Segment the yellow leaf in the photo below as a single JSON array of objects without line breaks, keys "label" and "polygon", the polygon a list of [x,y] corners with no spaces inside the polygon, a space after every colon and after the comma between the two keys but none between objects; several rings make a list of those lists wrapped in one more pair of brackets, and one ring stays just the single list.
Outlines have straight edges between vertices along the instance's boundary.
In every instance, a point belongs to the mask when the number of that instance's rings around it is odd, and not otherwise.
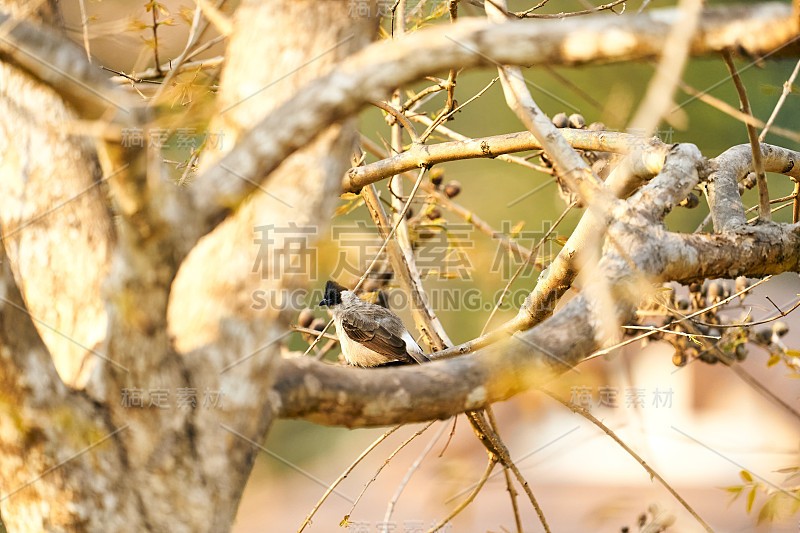
[{"label": "yellow leaf", "polygon": [[341,194],[340,198],[344,200],[353,200],[360,197],[360,195],[355,193],[350,192],[346,192],[342,194]]},{"label": "yellow leaf", "polygon": [[752,476],[748,471],[744,470],[743,469],[740,473],[741,478],[745,481],[752,484],[753,480]]},{"label": "yellow leaf", "polygon": [[767,367],[771,367],[774,366],[781,361],[781,356],[777,354],[773,354],[769,359],[767,363]]},{"label": "yellow leaf", "polygon": [[750,513],[752,509],[756,494],[756,487],[753,487],[748,495],[747,503],[747,507],[746,508],[748,513]]}]

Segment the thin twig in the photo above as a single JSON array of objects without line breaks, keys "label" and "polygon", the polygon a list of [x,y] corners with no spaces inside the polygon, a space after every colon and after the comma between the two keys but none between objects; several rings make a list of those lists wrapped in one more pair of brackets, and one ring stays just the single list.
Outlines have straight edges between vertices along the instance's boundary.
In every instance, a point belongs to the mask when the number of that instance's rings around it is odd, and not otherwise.
[{"label": "thin twig", "polygon": [[153,0],[149,4],[151,8],[153,22],[152,29],[154,42],[153,47],[154,54],[155,68],[160,72],[160,63],[158,53],[158,37],[157,33],[158,23],[158,15],[159,5],[157,1]]},{"label": "thin twig", "polygon": [[[517,480],[520,484],[528,497],[546,533],[551,533],[548,523],[540,506],[527,481],[511,458],[507,448],[498,435],[485,421],[481,412],[470,412],[466,413],[484,444],[490,452],[498,454],[500,462],[506,467],[510,468]],[[488,441],[483,441],[484,437]]]},{"label": "thin twig", "polygon": [[[120,81],[130,81],[136,83],[145,83],[160,84],[160,81],[149,80],[140,78],[133,75],[129,75],[121,71],[114,70],[105,66],[101,66],[100,69],[116,74],[124,79]],[[111,81],[116,81],[115,79]]]},{"label": "thin twig", "polygon": [[[316,335],[320,332],[318,330],[307,328],[300,326],[292,326],[292,329],[295,331],[308,334]],[[326,333],[324,336],[325,338],[338,341],[338,337],[334,335]]]},{"label": "thin twig", "polygon": [[508,468],[504,467],[504,476],[511,503],[514,516],[516,529],[517,533],[523,533],[521,517],[517,500],[518,494],[514,487],[510,472]]},{"label": "thin twig", "polygon": [[[115,83],[123,83],[129,80],[139,83],[162,84],[162,82],[159,78],[166,72],[170,70],[169,65],[167,64],[161,66],[162,74],[158,74],[155,68],[150,68],[140,72],[134,73],[129,75],[103,67],[103,69],[117,74],[117,77],[112,77],[111,81]],[[217,57],[190,62],[184,63],[178,70],[182,72],[188,70],[194,70],[217,67],[223,63],[225,58],[222,55]]]},{"label": "thin twig", "polygon": [[[400,223],[405,220],[405,216],[423,179],[426,169],[422,168],[416,182],[398,218],[393,225],[391,230],[384,240],[380,248],[354,288],[352,289],[354,292],[358,290],[377,262],[380,256],[386,248],[389,241],[394,235]],[[304,353],[306,356],[316,346],[333,323],[333,319],[331,319],[309,347]]]},{"label": "thin twig", "polygon": [[664,117],[669,114],[669,108],[673,105],[676,86],[685,67],[690,51],[691,41],[699,22],[703,6],[705,2],[701,0],[679,0],[676,10],[680,13],[679,18],[670,30],[663,47],[663,51],[655,72],[648,85],[647,91],[630,123],[632,129],[641,130],[648,136],[653,134]]},{"label": "thin twig", "polygon": [[[754,126],[747,124],[747,130],[753,156],[753,164],[756,175],[759,195],[759,219],[763,222],[767,222],[771,220],[769,201],[769,195],[765,172],[763,163],[761,150]],[[740,99],[741,111],[747,115],[753,116],[746,91],[732,58],[730,51],[723,51],[723,58],[726,65],[729,70]]]},{"label": "thin twig", "polygon": [[[577,94],[592,106],[599,110],[608,112],[609,110],[604,110],[605,106],[601,104],[586,91],[576,84],[556,71],[551,65],[544,65],[542,68],[557,80],[568,87],[571,90]],[[617,118],[614,110],[610,110],[609,115],[610,115],[616,120]]]},{"label": "thin twig", "polygon": [[399,425],[387,431],[379,437],[359,455],[347,469],[330,485],[322,496],[306,517],[304,521],[298,529],[298,533],[302,532],[305,527],[309,524],[314,515],[328,497],[334,490],[355,468],[368,454],[393,433],[403,425]]},{"label": "thin twig", "polygon": [[546,389],[541,390],[550,397],[591,422],[611,438],[640,464],[651,477],[657,479],[678,501],[695,519],[706,531],[713,532],[711,528],[694,510],[678,492],[674,489],[634,451],[619,438],[614,432],[595,417],[587,410],[582,407],[566,401]]},{"label": "thin twig", "polygon": [[88,28],[88,21],[86,9],[85,4],[85,0],[79,0],[79,5],[81,17],[83,43],[87,58],[88,62],[91,63],[92,61],[91,57],[89,37]]},{"label": "thin twig", "polygon": [[[455,214],[492,239],[497,239],[501,245],[509,251],[527,260],[531,260],[531,251],[495,229],[472,211],[466,208],[445,195],[430,182],[426,181],[422,183],[421,188],[442,207]],[[387,157],[386,152],[379,147],[375,142],[366,137],[362,136],[362,145],[364,149],[383,159]],[[538,258],[535,262],[537,268],[541,269],[545,266]],[[406,177],[411,180],[415,179],[409,173],[405,173]],[[544,186],[554,182],[550,180]]]},{"label": "thin twig", "polygon": [[800,420],[800,413],[787,403],[780,398],[771,390],[759,381],[740,365],[724,365],[731,369],[740,379],[750,386],[757,392],[784,409],[797,419]]},{"label": "thin twig", "polygon": [[[513,485],[513,481],[510,474],[510,468],[504,465],[503,470],[507,488],[511,502],[513,512],[518,533],[522,533],[521,517],[520,517],[518,504],[516,499],[517,497],[517,493]],[[490,425],[495,433],[499,433],[498,425],[491,407],[488,407],[485,411]]]},{"label": "thin twig", "polygon": [[[788,207],[793,206],[795,202],[793,201],[792,201],[775,208],[772,208],[770,211],[771,214],[784,209]],[[757,216],[747,220],[748,225],[749,224],[759,220],[760,217]]]},{"label": "thin twig", "polygon": [[474,488],[467,497],[444,518],[428,530],[429,533],[433,533],[441,529],[469,505],[475,498],[485,484],[498,461],[496,457],[490,457],[486,469]]},{"label": "thin twig", "polygon": [[[200,0],[197,0],[194,16],[191,24],[188,38],[185,46],[178,58],[174,62],[171,69],[167,73],[162,84],[158,89],[153,97],[152,101],[157,102],[177,73],[184,62],[192,46],[194,46],[200,34],[199,27],[201,23],[202,10]],[[205,25],[209,23],[206,20]]]},{"label": "thin twig", "polygon": [[663,333],[694,338],[706,338],[718,340],[721,339],[721,336],[708,335],[702,334],[692,334],[685,332],[672,330],[665,326],[660,327],[652,326],[624,325],[626,326],[621,326],[626,329],[643,330],[649,331],[653,330],[658,331]]},{"label": "thin twig", "polygon": [[[680,81],[679,86],[683,91],[697,99],[738,120],[756,127],[764,128],[766,124],[757,118],[746,114],[710,94],[704,93],[689,85],[684,81]],[[775,134],[796,142],[800,142],[800,133],[795,132],[784,128],[773,126],[771,131]]]},{"label": "thin twig", "polygon": [[206,42],[198,46],[187,55],[185,59],[187,61],[192,58],[208,49],[227,38],[227,35],[219,35],[213,38]]},{"label": "thin twig", "polygon": [[388,523],[390,520],[396,504],[400,496],[413,475],[418,469],[424,459],[447,428],[447,424],[442,422],[440,429],[409,468],[407,472],[387,506],[386,512],[384,518],[384,522]]},{"label": "thin twig", "polygon": [[519,18],[561,19],[571,17],[580,16],[607,10],[614,12],[616,14],[620,14],[612,9],[618,5],[623,4],[623,12],[624,10],[624,4],[629,0],[614,0],[612,2],[595,7],[595,8],[572,12],[563,12],[555,14],[536,14],[531,12],[544,4],[544,2],[528,10],[511,14]]},{"label": "thin twig", "polygon": [[800,219],[800,180],[794,179],[794,184],[793,197],[794,195],[793,203],[793,207],[792,222],[797,223]]},{"label": "thin twig", "polygon": [[408,132],[413,143],[419,143],[420,140],[413,126],[403,112],[399,110],[389,103],[381,100],[370,100],[371,104],[385,111],[394,117]]},{"label": "thin twig", "polygon": [[442,83],[435,85],[429,86],[417,93],[412,95],[405,101],[401,107],[401,111],[405,112],[409,110],[415,103],[432,94],[445,90],[444,84],[444,80]]},{"label": "thin twig", "polygon": [[[454,109],[456,105],[455,96],[456,77],[458,72],[456,69],[450,69],[446,85],[447,96],[445,110],[448,113],[455,110]],[[458,0],[449,0],[448,8],[450,20],[451,23],[455,23],[458,17]]]},{"label": "thin twig", "polygon": [[[666,309],[677,314],[682,317],[672,323],[674,324],[689,320],[693,318],[723,305],[742,295],[772,278],[774,276],[770,275],[755,283],[715,304],[699,310],[689,315],[683,315],[672,309]],[[608,354],[617,349],[650,336],[659,331],[655,329],[616,344],[610,347],[595,351],[583,360],[584,362],[602,355]]]},{"label": "thin twig", "polygon": [[759,135],[758,142],[763,142],[770,128],[775,120],[789,93],[791,92],[793,84],[800,71],[800,59],[796,65],[788,80],[783,84],[782,93],[763,129]]},{"label": "thin twig", "polygon": [[481,96],[497,82],[499,78],[496,77],[489,82],[485,87],[465,102],[457,107],[451,110],[443,112],[440,116],[434,119],[422,135],[420,135],[420,142],[424,143],[437,127],[463,108]]},{"label": "thin twig", "polygon": [[377,478],[380,473],[389,463],[403,448],[433,425],[437,421],[431,421],[422,428],[410,436],[399,445],[384,461],[378,468],[370,480],[366,484],[353,503],[349,511],[344,518],[346,521],[351,516],[356,506],[365,493],[367,489]]},{"label": "thin twig", "polygon": [[480,336],[484,335],[494,316],[501,306],[513,283],[521,273],[525,267],[532,263],[535,263],[535,257],[538,252],[540,247],[557,227],[576,204],[574,200],[566,208],[555,222],[548,230],[544,236],[537,242],[524,262],[519,266],[517,270],[508,282],[489,316],[486,321],[482,330]]}]

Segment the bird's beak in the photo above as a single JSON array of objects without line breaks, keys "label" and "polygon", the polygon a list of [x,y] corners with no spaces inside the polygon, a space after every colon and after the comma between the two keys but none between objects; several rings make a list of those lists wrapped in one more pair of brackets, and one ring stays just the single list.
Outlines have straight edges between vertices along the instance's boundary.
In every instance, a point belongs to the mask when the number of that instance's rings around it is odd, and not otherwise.
[{"label": "bird's beak", "polygon": [[324,307],[328,305],[326,300],[321,300],[319,304],[320,307]]}]

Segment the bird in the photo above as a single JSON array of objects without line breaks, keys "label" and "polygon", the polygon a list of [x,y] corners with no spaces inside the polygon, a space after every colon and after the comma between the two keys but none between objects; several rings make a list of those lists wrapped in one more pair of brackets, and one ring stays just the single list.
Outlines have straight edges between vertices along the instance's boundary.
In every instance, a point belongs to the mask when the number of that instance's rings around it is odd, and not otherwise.
[{"label": "bird", "polygon": [[330,308],[332,314],[336,331],[344,358],[351,366],[370,367],[389,365],[421,363],[430,361],[397,315],[388,309],[362,300],[353,292],[333,281],[328,281],[325,286],[324,297],[318,306]]}]

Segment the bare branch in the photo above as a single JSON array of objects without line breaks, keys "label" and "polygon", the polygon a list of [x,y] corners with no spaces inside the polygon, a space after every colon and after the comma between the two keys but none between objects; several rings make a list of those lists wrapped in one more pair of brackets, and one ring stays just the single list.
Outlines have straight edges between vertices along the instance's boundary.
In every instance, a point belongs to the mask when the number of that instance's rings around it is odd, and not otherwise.
[{"label": "bare branch", "polygon": [[[355,193],[367,184],[374,183],[392,175],[423,167],[429,167],[443,162],[474,158],[494,158],[500,155],[542,148],[541,143],[528,131],[428,145],[415,144],[403,153],[367,165],[351,168],[343,179],[343,190]],[[606,152],[627,153],[648,143],[646,138],[633,134],[603,131],[594,131],[564,128],[559,130],[570,145],[577,149]]]},{"label": "bare branch", "polygon": [[[193,201],[183,216],[187,220],[194,220],[198,238],[217,224],[221,217],[240,204],[243,198],[291,153],[306,144],[326,126],[355,113],[371,99],[383,98],[394,88],[443,69],[484,65],[489,58],[502,64],[580,64],[600,58],[610,61],[659,57],[675,15],[673,11],[653,11],[644,14],[614,18],[598,15],[564,21],[538,21],[534,24],[523,21],[492,26],[468,19],[443,27],[434,27],[416,32],[396,42],[377,43],[343,63],[334,71],[317,79],[243,135],[234,150],[196,179],[191,191]],[[788,18],[789,6],[777,3],[707,10],[704,14],[691,48],[694,55],[711,53],[733,43],[752,55],[792,51],[796,34],[795,24]],[[249,180],[232,180],[225,167],[234,169]],[[609,35],[614,33],[614,46],[608,46]]]},{"label": "bare branch", "polygon": [[543,392],[553,399],[565,406],[574,412],[582,416],[600,429],[610,437],[642,466],[652,479],[656,479],[662,484],[695,519],[696,521],[708,531],[714,533],[710,527],[672,486],[668,484],[664,478],[644,461],[644,459],[640,456],[624,442],[609,428],[594,416],[587,410],[570,402],[564,400],[544,388]]},{"label": "bare branch", "polygon": [[763,129],[758,138],[759,142],[763,142],[766,136],[784,103],[788,95],[791,91],[796,78],[800,72],[800,61],[798,61],[789,78],[784,82],[781,95]]},{"label": "bare branch", "polygon": [[60,95],[78,110],[82,118],[97,119],[111,111],[118,122],[125,124],[135,124],[144,122],[141,109],[137,109],[138,103],[130,96],[113,85],[90,63],[86,60],[85,53],[72,42],[48,28],[38,26],[26,21],[14,19],[9,15],[0,13],[0,25],[14,25],[10,32],[0,35],[0,59],[16,65],[44,83],[57,88]]},{"label": "bare branch", "polygon": [[[744,210],[738,190],[738,181],[753,169],[752,154],[750,145],[738,145],[727,150],[712,161],[714,170],[709,179],[707,190],[708,199],[715,231],[720,232],[741,230],[746,224]],[[794,178],[800,178],[800,153],[782,148],[762,143],[760,152],[765,171],[781,173]]]},{"label": "bare branch", "polygon": [[631,128],[637,130],[642,129],[646,135],[651,135],[658,126],[672,104],[676,86],[679,81],[688,57],[690,44],[704,5],[703,0],[680,0],[676,8],[681,18],[677,19],[665,43],[663,54],[659,62],[655,75],[651,78],[646,94],[630,124]]},{"label": "bare branch", "polygon": [[[747,124],[747,130],[751,148],[753,161],[753,165],[756,176],[759,195],[759,220],[763,222],[767,222],[771,220],[771,213],[769,203],[769,194],[765,171],[758,140],[755,129],[751,124]],[[740,99],[741,111],[747,115],[753,115],[749,102],[746,91],[734,63],[730,52],[727,50],[723,52],[723,58],[729,70]]]}]

